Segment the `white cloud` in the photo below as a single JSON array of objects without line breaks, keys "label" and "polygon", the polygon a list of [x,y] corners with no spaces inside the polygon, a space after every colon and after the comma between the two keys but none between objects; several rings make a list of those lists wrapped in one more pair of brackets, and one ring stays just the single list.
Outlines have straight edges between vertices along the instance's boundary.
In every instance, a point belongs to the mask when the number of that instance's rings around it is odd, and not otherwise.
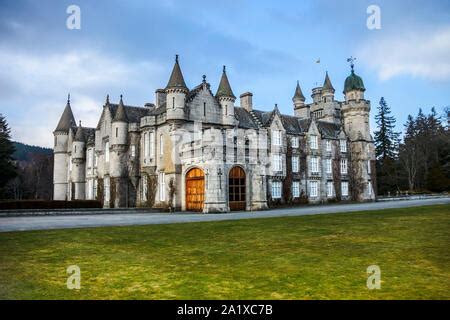
[{"label": "white cloud", "polygon": [[407,75],[415,77],[419,77],[435,81],[450,80],[450,25],[433,30],[417,30],[406,32],[402,31],[401,34],[391,34],[376,40],[373,39],[367,42],[360,48],[358,56],[361,60],[378,73],[378,77],[382,80],[386,80],[398,76]]},{"label": "white cloud", "polygon": [[46,55],[37,55],[25,52],[0,48],[0,94],[3,98],[1,112],[6,114],[12,131],[13,139],[22,142],[44,146],[52,146],[53,142],[52,132],[56,125],[63,110],[67,93],[71,93],[72,107],[76,120],[83,119],[83,126],[96,126],[101,110],[101,106],[107,93],[113,93],[112,101],[117,100],[118,94],[124,93],[126,101],[139,101],[140,106],[147,102],[140,99],[152,99],[151,87],[156,88],[156,84],[161,80],[161,74],[163,70],[157,63],[146,61],[125,61],[98,51],[82,50],[77,50]]}]

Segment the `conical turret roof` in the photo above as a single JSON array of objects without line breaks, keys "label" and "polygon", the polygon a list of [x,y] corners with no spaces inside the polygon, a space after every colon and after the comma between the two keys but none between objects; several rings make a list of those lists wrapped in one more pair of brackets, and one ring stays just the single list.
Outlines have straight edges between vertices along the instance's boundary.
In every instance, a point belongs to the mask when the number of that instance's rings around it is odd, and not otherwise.
[{"label": "conical turret roof", "polygon": [[229,97],[234,99],[236,98],[233,93],[227,76],[226,71],[226,66],[223,66],[223,71],[221,79],[219,85],[216,95],[216,97]]},{"label": "conical turret roof", "polygon": [[75,135],[74,141],[83,142],[85,142],[85,139],[83,129],[81,125],[81,120],[80,122]]},{"label": "conical turret roof", "polygon": [[76,124],[70,104],[70,95],[69,93],[67,103],[62,115],[55,130],[56,131],[61,131],[68,132],[68,130],[72,127],[76,125]]},{"label": "conical turret roof", "polygon": [[328,72],[326,72],[326,75],[324,83],[322,89],[324,90],[322,91],[328,90],[334,92],[335,90],[331,83],[331,81],[328,75]]},{"label": "conical turret roof", "polygon": [[116,113],[114,117],[113,122],[128,122],[128,119],[123,102],[123,98],[121,94],[120,96],[120,100]]},{"label": "conical turret roof", "polygon": [[184,80],[178,60],[178,55],[176,55],[176,58],[174,66],[168,83],[166,87],[166,89],[181,89],[188,90],[188,89]]},{"label": "conical turret roof", "polygon": [[294,101],[298,99],[304,101],[305,101],[305,98],[300,87],[299,82],[298,80],[297,83],[297,84],[294,96],[292,100]]}]

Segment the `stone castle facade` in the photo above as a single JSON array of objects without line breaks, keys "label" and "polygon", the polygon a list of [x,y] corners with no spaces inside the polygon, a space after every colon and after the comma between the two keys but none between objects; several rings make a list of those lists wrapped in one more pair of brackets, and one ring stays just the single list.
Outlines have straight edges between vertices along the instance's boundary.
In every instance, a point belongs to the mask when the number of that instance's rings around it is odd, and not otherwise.
[{"label": "stone castle facade", "polygon": [[240,94],[240,106],[236,106],[236,98],[231,87],[224,67],[219,86],[215,95],[204,75],[202,82],[191,90],[186,85],[177,56],[171,76],[165,89],[156,90],[155,102],[139,107],[126,105],[121,95],[119,103],[115,104],[106,99],[97,127],[91,128],[76,125],[69,99],[54,133],[54,200],[100,199],[105,207],[149,207],[208,212],[227,212],[231,210],[254,210],[265,209],[272,204],[293,203],[313,203],[340,200],[369,201],[375,199],[374,145],[369,126],[370,101],[364,99],[365,88],[362,79],[352,69],[344,84],[345,101],[335,101],[335,90],[327,73],[323,86],[312,89],[312,103],[307,103],[298,82],[293,99],[294,116],[281,114],[276,106],[270,111],[257,110],[252,104],[252,92]]}]

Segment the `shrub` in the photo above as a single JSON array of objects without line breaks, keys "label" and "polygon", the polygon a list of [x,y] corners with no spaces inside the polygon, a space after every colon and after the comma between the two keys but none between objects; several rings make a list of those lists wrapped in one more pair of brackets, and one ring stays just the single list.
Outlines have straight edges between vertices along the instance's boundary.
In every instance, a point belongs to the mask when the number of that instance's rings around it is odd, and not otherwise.
[{"label": "shrub", "polygon": [[0,210],[30,209],[68,209],[91,208],[102,208],[101,202],[96,200],[83,200],[63,201],[55,200],[51,201],[45,200],[8,200],[4,201],[0,201]]}]

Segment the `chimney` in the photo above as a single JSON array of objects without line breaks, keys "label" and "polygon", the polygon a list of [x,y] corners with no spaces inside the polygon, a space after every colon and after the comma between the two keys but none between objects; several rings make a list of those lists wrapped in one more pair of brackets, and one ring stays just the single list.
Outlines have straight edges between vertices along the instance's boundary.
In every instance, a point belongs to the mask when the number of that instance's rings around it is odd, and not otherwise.
[{"label": "chimney", "polygon": [[155,103],[156,107],[158,107],[162,105],[166,102],[166,94],[164,89],[157,89],[155,92]]},{"label": "chimney", "polygon": [[249,112],[252,111],[252,98],[253,94],[250,92],[246,92],[240,95],[240,106]]}]

